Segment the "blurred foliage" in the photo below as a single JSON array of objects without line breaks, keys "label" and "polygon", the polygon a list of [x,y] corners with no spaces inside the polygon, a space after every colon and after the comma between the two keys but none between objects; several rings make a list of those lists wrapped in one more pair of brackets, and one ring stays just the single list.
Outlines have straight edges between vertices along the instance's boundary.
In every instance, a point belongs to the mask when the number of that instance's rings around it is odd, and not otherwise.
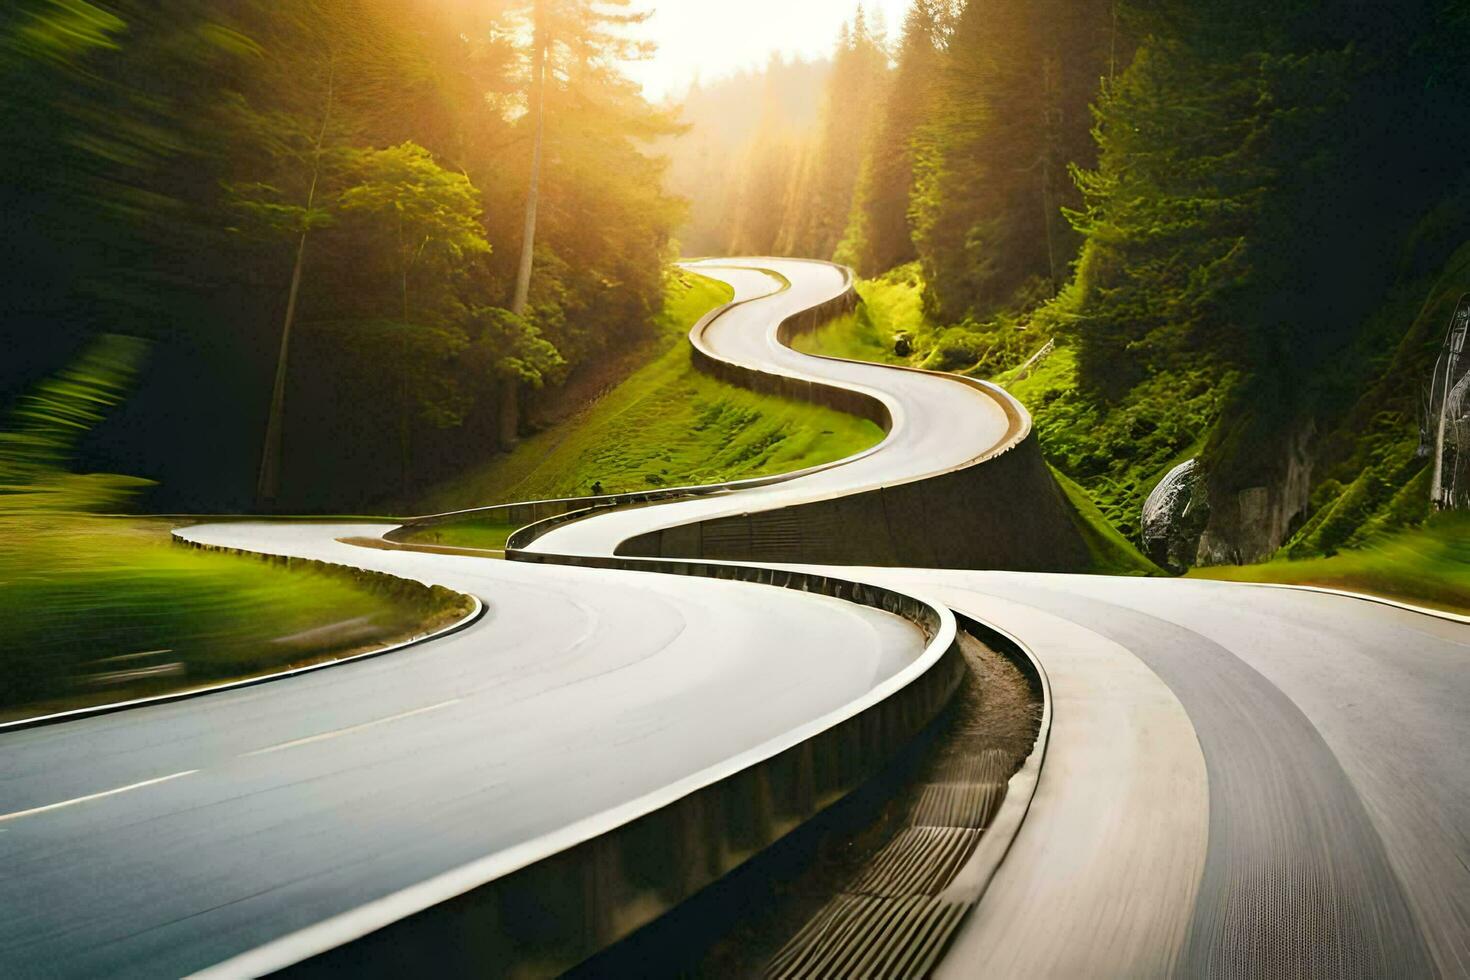
[{"label": "blurred foliage", "polygon": [[172,543],[167,522],[30,512],[0,516],[6,547],[0,553],[0,662],[7,682],[0,686],[0,715],[38,712],[135,697],[292,666],[380,644],[421,631],[430,622],[463,613],[456,596],[420,586],[400,590],[392,580],[266,562],[255,558],[195,551]]},{"label": "blurred foliage", "polygon": [[[1418,527],[1367,534],[1352,549],[1333,556],[1300,560],[1278,559],[1252,566],[1220,566],[1196,569],[1192,576],[1239,581],[1302,584],[1370,593],[1416,604],[1424,604],[1462,614],[1470,614],[1470,514],[1447,513],[1434,516]],[[1417,487],[1427,495],[1427,487]]]},{"label": "blurred foliage", "polygon": [[104,411],[121,402],[142,359],[145,345],[135,338],[110,335],[99,338],[72,364],[53,377],[42,382],[18,401],[0,434],[0,519],[40,511],[93,511],[120,505],[150,481],[122,476],[99,474],[78,475],[65,470],[83,436],[104,418]]},{"label": "blurred foliage", "polygon": [[319,659],[416,632],[428,622],[466,612],[459,596],[383,576],[324,570],[305,562],[290,570],[258,559],[188,550],[171,542],[168,522],[99,516],[99,511],[120,507],[149,481],[115,475],[71,473],[67,468],[83,435],[124,398],[145,348],[136,338],[103,336],[86,348],[74,363],[20,397],[0,432],[0,663],[0,716],[36,713],[153,694]]},{"label": "blurred foliage", "polygon": [[665,163],[647,148],[678,128],[668,113],[649,106],[615,64],[645,48],[626,4],[560,0],[553,5],[554,65],[547,97],[547,148],[531,309],[522,319],[507,313],[529,171],[527,3],[496,0],[16,0],[0,9],[0,164],[6,220],[0,243],[12,284],[0,300],[0,409],[104,333],[146,337],[155,345],[135,396],[79,449],[90,465],[144,473],[160,480],[155,502],[214,509],[250,501],[290,282],[301,275],[286,402],[284,500],[338,507],[403,494],[398,468],[381,466],[383,432],[402,435],[413,480],[425,484],[493,445],[509,388],[555,385],[612,350],[647,339],[661,296],[660,271],[684,206],[661,189]]}]

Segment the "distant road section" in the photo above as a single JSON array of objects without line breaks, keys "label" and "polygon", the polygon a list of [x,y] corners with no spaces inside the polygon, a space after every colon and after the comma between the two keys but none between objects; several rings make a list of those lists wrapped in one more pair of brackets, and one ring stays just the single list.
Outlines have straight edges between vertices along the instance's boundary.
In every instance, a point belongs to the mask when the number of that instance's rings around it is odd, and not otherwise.
[{"label": "distant road section", "polygon": [[[182,536],[201,543],[374,569],[471,593],[487,602],[488,615],[466,630],[424,646],[283,681],[0,737],[0,975],[177,976],[210,967],[465,865],[485,861],[763,745],[857,699],[919,657],[926,643],[918,628],[895,616],[823,596],[735,582],[512,563],[349,546],[338,539],[381,536],[387,525],[228,523],[188,528]],[[743,299],[772,293],[776,281],[754,272],[739,277]]]},{"label": "distant road section", "polygon": [[791,283],[790,288],[757,304],[736,307],[718,318],[704,333],[706,344],[721,360],[800,378],[814,379],[867,393],[885,402],[893,418],[893,427],[881,446],[844,465],[766,487],[746,490],[734,496],[690,499],[648,508],[615,511],[559,527],[538,539],[529,550],[565,554],[612,554],[622,542],[648,532],[755,510],[769,510],[848,495],[894,483],[908,482],[951,470],[993,449],[1008,433],[1011,422],[1001,402],[971,387],[929,375],[898,371],[878,365],[820,359],[790,349],[777,341],[776,329],[782,319],[841,295],[847,280],[837,266],[790,259],[754,258],[704,261],[688,264],[696,272],[728,283],[743,297],[771,287],[771,277],[757,269],[773,271]]},{"label": "distant road section", "polygon": [[[860,697],[919,658],[925,638],[904,620],[819,596],[713,580],[357,548],[338,539],[383,534],[385,526],[222,524],[188,530],[195,541],[378,569],[477,594],[491,607],[482,622],[441,642],[279,683],[0,738],[0,974],[180,974],[233,960],[452,868],[489,859],[751,748]],[[904,568],[817,568],[813,570],[927,596],[1018,636],[1045,667],[1054,700],[1047,753],[1025,823],[938,971],[950,977],[1301,977],[1470,976],[1470,625],[1337,595],[1215,582]],[[780,319],[839,295],[846,282],[836,267],[778,258],[698,262],[749,301],[716,318],[704,339],[719,359],[867,392],[885,403],[895,424],[882,445],[836,466],[758,488],[598,514],[553,528],[530,546],[542,556],[608,556],[630,538],[687,524],[841,497],[943,473],[991,451],[1014,427],[1004,396],[944,377],[796,354],[774,340]],[[1006,520],[1030,503],[1018,498],[994,504]]]}]

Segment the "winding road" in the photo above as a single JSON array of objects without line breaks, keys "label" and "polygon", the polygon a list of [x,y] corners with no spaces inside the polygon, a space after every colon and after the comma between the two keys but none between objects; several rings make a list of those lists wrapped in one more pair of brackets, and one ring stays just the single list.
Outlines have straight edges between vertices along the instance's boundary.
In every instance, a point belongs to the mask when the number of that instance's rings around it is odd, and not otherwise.
[{"label": "winding road", "polygon": [[[384,534],[386,526],[229,524],[188,528],[195,542],[339,562],[444,585],[481,597],[488,615],[457,634],[416,648],[259,686],[0,736],[0,973],[17,976],[250,974],[287,965],[441,897],[548,855],[651,796],[677,794],[711,770],[764,751],[880,690],[922,661],[927,637],[902,618],[836,599],[738,582],[359,548],[340,539]],[[1004,861],[938,970],[949,976],[1470,976],[1470,626],[1357,598],[1227,583],[925,569],[813,569],[893,588],[991,623],[1023,641],[1047,672],[1053,697],[1050,738],[1030,809]],[[800,355],[775,341],[778,321],[842,293],[847,281],[836,267],[776,258],[700,262],[698,271],[731,283],[742,301],[707,325],[703,341],[720,359],[865,391],[885,401],[894,427],[877,449],[795,479],[732,493],[600,513],[553,528],[529,547],[544,554],[607,556],[631,536],[712,518],[828,498],[945,472],[990,454],[1015,432],[1007,397],[940,376]]]}]

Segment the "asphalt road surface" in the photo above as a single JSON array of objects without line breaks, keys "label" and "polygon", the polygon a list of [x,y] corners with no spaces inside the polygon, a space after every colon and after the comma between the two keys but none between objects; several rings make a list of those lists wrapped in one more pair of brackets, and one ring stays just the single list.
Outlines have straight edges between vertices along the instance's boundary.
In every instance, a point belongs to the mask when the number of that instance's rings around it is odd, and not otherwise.
[{"label": "asphalt road surface", "polygon": [[539,537],[527,550],[564,554],[611,554],[619,543],[645,532],[750,511],[773,509],[941,474],[990,451],[1007,436],[1010,422],[1001,401],[968,385],[933,376],[862,363],[815,358],[778,344],[775,331],[783,318],[841,294],[845,281],[838,267],[789,259],[764,258],[694,262],[688,267],[736,287],[738,298],[771,289],[770,277],[740,266],[747,263],[777,272],[791,283],[791,288],[760,303],[739,306],[717,319],[704,334],[708,347],[726,361],[798,377],[818,379],[867,392],[885,401],[893,417],[893,429],[876,451],[866,453],[841,466],[827,468],[796,479],[727,496],[706,497],[600,515],[595,519],[562,525]]},{"label": "asphalt road surface", "polygon": [[901,619],[838,600],[746,584],[364,549],[334,539],[384,531],[382,526],[227,524],[190,529],[197,540],[388,570],[485,597],[489,614],[462,633],[417,648],[255,687],[0,737],[0,975],[184,975],[474,860],[503,852],[743,752],[857,698],[921,652],[923,635]]},{"label": "asphalt road surface", "polygon": [[[491,613],[469,630],[419,648],[257,688],[0,737],[0,973],[12,974],[181,973],[210,965],[466,861],[491,859],[579,818],[738,753],[856,697],[915,657],[923,639],[903,622],[828,599],[730,583],[359,549],[336,541],[385,528],[232,524],[193,529],[198,540],[382,569],[478,594]],[[941,967],[950,976],[1470,976],[1470,627],[1353,598],[1222,583],[983,572],[869,569],[842,573],[918,591],[1007,629],[1032,647],[1049,674],[1054,698],[1051,743],[1029,814],[1006,860]],[[771,292],[771,277],[730,266],[771,267],[793,284],[717,319],[705,339],[723,358],[874,391],[890,404],[896,427],[880,448],[843,465],[771,487],[596,516],[555,530],[535,543],[544,552],[604,554],[638,533],[740,511],[780,506],[941,472],[989,451],[1008,429],[997,398],[942,378],[803,356],[773,343],[778,319],[841,291],[841,274],[814,263],[755,259],[700,264],[748,298]]]},{"label": "asphalt road surface", "polygon": [[1053,728],[1035,799],[1009,856],[943,963],[942,976],[1182,976],[1459,977],[1470,975],[1470,781],[1470,627],[1369,601],[1308,591],[1216,582],[933,570],[849,569],[846,573],[896,587],[917,589],[1024,638],[1048,670],[1054,697]]}]

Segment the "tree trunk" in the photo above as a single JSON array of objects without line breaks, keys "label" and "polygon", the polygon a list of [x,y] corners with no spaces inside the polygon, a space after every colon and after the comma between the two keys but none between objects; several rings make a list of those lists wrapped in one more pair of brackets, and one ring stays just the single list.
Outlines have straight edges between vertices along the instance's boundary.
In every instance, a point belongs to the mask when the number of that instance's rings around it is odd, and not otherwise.
[{"label": "tree trunk", "polygon": [[515,291],[511,309],[518,316],[524,315],[528,303],[533,261],[545,125],[545,92],[547,49],[548,41],[544,14],[538,1],[536,9],[536,22],[533,47],[532,97],[535,129],[530,173],[525,208],[522,246]]},{"label": "tree trunk", "polygon": [[518,444],[519,419],[519,386],[514,378],[503,378],[500,384],[498,415],[498,436],[499,448],[508,452]]},{"label": "tree trunk", "polygon": [[400,489],[406,501],[408,495],[411,465],[410,452],[410,428],[411,406],[408,369],[409,359],[409,307],[408,290],[409,258],[404,250],[402,214],[401,209],[398,214],[398,229],[399,251],[402,263],[401,278],[401,303],[399,397]]},{"label": "tree trunk", "polygon": [[1053,183],[1052,159],[1060,121],[1056,118],[1060,111],[1056,105],[1055,82],[1058,67],[1052,57],[1044,57],[1042,64],[1042,83],[1043,115],[1042,124],[1043,146],[1041,160],[1042,207],[1047,250],[1049,280],[1051,284],[1051,295],[1056,296],[1061,286],[1054,232],[1056,209],[1052,199]]},{"label": "tree trunk", "polygon": [[[534,261],[534,252],[545,127],[545,101],[546,65],[549,41],[544,12],[539,1],[536,5],[536,20],[533,43],[532,95],[535,131],[524,218],[522,246],[511,310],[518,316],[524,316],[527,309]],[[518,441],[519,413],[519,393],[517,383],[512,379],[504,379],[501,384],[498,425],[500,448],[506,451],[513,449]]]},{"label": "tree trunk", "polygon": [[274,384],[256,492],[258,508],[273,509],[279,496],[281,461],[283,450],[283,411],[290,339],[302,274],[307,233],[303,232],[299,240],[290,286],[275,375]]},{"label": "tree trunk", "polygon": [[[302,277],[308,230],[304,227],[298,243],[288,295],[265,438],[256,491],[257,508],[273,509],[279,497],[283,450],[283,414],[290,339]],[[327,91],[322,121],[313,149],[313,169],[305,206],[308,221],[320,178],[322,150],[333,107],[334,95],[334,60],[329,58]]]}]

